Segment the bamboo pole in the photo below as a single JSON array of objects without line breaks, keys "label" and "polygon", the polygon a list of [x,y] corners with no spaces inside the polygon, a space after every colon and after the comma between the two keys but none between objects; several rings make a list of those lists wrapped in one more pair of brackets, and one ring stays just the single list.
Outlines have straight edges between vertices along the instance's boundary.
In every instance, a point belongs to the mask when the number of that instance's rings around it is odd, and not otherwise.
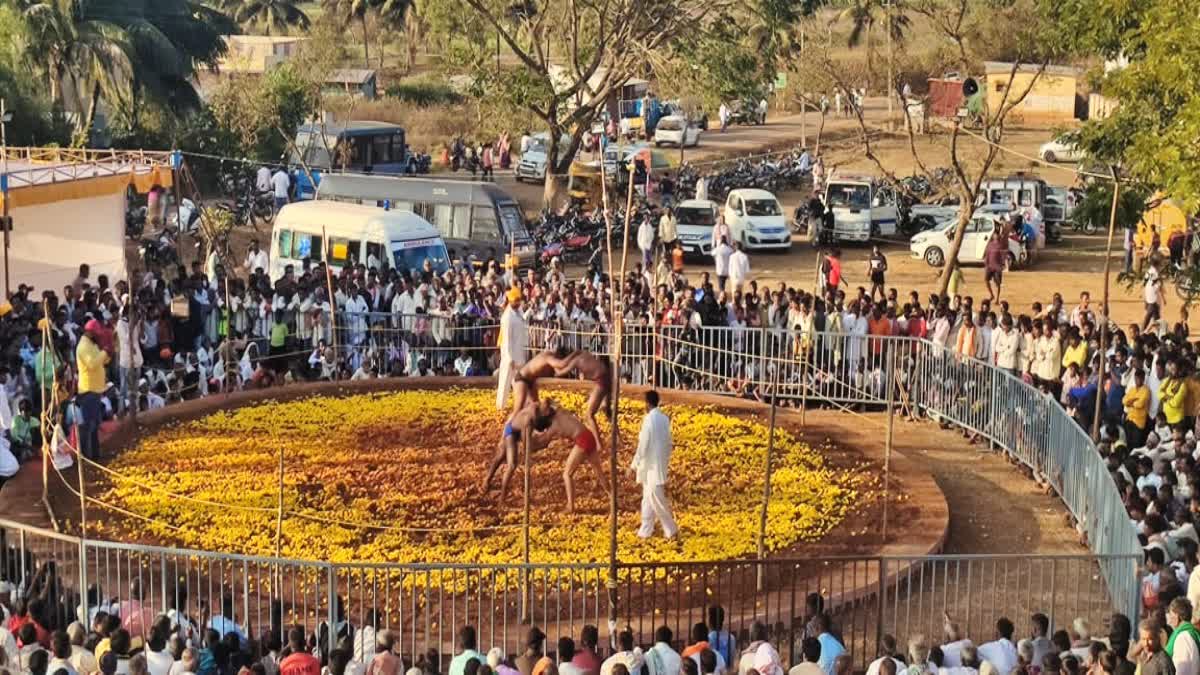
[{"label": "bamboo pole", "polygon": [[275,543],[275,554],[276,558],[282,558],[282,541],[284,510],[284,486],[285,458],[284,445],[280,444],[278,456],[279,460],[278,465],[278,487],[277,510],[277,523]]},{"label": "bamboo pole", "polygon": [[[325,267],[328,298],[330,310],[330,344],[335,354],[335,364],[341,363],[338,356],[338,343],[336,323],[336,316],[337,310],[332,277],[331,263],[332,247],[328,239],[325,226],[322,225],[322,239],[326,252],[324,263]],[[340,371],[340,366],[334,369],[334,380],[339,379]]]},{"label": "bamboo pole", "polygon": [[771,481],[773,469],[773,459],[776,425],[778,391],[778,367],[772,377],[771,405],[770,410],[768,443],[765,460],[763,496],[761,506],[757,542],[757,558],[759,562],[757,566],[757,590],[761,592],[763,588],[763,570],[762,563],[766,554],[765,540],[771,491]]},{"label": "bamboo pole", "polygon": [[895,357],[895,346],[889,349],[887,358],[888,368],[886,381],[888,388],[886,400],[888,414],[885,441],[884,476],[883,505],[883,521],[881,531],[881,543],[886,544],[887,538],[889,492],[890,488],[890,467],[894,433],[894,410],[896,382]]},{"label": "bamboo pole", "polygon": [[1103,294],[1101,312],[1104,318],[1101,325],[1100,338],[1097,396],[1091,433],[1093,441],[1098,441],[1104,393],[1106,362],[1106,354],[1109,335],[1109,312],[1111,261],[1120,186],[1115,166],[1110,168],[1113,182],[1113,194],[1110,209],[1110,215],[1104,265],[1104,271]]},{"label": "bamboo pole", "polygon": [[523,524],[522,531],[523,565],[521,621],[527,624],[530,620],[531,604],[530,543],[531,474],[531,444],[532,428],[523,432],[524,468]]}]

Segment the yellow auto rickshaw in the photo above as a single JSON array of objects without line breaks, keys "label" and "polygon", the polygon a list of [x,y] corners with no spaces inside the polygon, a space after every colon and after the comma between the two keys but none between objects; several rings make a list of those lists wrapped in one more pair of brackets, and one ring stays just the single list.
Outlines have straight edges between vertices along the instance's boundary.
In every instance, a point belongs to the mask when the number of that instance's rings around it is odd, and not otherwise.
[{"label": "yellow auto rickshaw", "polygon": [[568,193],[573,204],[578,204],[585,210],[593,210],[602,206],[603,174],[598,162],[591,162],[573,161],[569,168],[569,174]]},{"label": "yellow auto rickshaw", "polygon": [[1177,203],[1157,192],[1147,203],[1147,207],[1139,221],[1134,239],[1136,250],[1145,255],[1152,253],[1149,249],[1156,233],[1158,236],[1159,250],[1164,253],[1172,236],[1177,231],[1187,232],[1187,215]]}]

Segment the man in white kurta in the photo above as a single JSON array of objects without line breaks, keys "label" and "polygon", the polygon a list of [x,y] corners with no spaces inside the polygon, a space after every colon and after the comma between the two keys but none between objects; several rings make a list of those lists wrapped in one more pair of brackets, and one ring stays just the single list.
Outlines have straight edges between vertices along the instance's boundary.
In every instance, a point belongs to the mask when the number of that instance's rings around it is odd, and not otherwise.
[{"label": "man in white kurta", "polygon": [[501,317],[499,337],[500,364],[498,372],[496,408],[501,411],[505,408],[514,375],[527,360],[529,339],[527,323],[521,311],[522,299],[520,289],[510,289],[507,294],[508,303]]},{"label": "man in white kurta", "polygon": [[637,533],[640,538],[650,538],[653,534],[656,521],[662,524],[664,536],[668,539],[674,538],[678,531],[665,490],[669,462],[672,451],[670,420],[658,407],[659,399],[657,391],[646,391],[645,398],[648,411],[643,420],[639,436],[639,444],[631,467],[643,489],[641,512],[641,526]]}]

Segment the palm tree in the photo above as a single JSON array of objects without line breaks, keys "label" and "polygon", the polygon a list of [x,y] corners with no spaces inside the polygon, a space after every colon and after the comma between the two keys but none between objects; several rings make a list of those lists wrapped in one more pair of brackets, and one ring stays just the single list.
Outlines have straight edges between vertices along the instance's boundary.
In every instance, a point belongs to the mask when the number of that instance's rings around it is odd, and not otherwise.
[{"label": "palm tree", "polygon": [[366,64],[366,68],[370,68],[369,43],[369,37],[367,33],[367,15],[376,9],[382,4],[382,0],[322,0],[323,9],[328,13],[339,18],[345,26],[357,20],[361,25],[363,36],[364,59]]},{"label": "palm tree", "polygon": [[305,31],[310,27],[311,21],[305,12],[293,0],[244,0],[226,8],[234,20],[243,26],[261,27],[267,35],[271,35],[273,31],[286,32],[291,26]]},{"label": "palm tree", "polygon": [[27,26],[25,50],[32,64],[41,69],[49,82],[52,100],[63,105],[66,85],[72,85],[85,112],[79,131],[89,132],[101,97],[128,104],[132,119],[136,121],[141,96],[147,96],[175,111],[199,106],[199,97],[192,83],[199,67],[214,67],[226,48],[222,37],[233,25],[224,14],[190,0],[124,0],[120,2],[89,2],[85,0],[15,0]]},{"label": "palm tree", "polygon": [[[867,53],[868,77],[874,78],[874,57],[872,45],[873,33],[877,23],[883,22],[884,29],[894,42],[903,42],[912,23],[907,15],[903,13],[896,0],[855,0],[839,14],[839,19],[851,21],[851,31],[847,39],[848,47],[864,45]],[[882,20],[876,15],[880,10],[884,13]]]}]

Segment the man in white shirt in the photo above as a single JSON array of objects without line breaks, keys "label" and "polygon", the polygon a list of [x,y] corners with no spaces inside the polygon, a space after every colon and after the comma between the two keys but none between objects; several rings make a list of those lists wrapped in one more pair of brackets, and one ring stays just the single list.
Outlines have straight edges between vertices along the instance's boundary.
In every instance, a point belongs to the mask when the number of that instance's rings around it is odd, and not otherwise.
[{"label": "man in white shirt", "polygon": [[270,272],[268,254],[260,248],[257,240],[251,240],[243,266],[248,274],[253,274],[260,270],[265,274]]},{"label": "man in white shirt", "polygon": [[1011,621],[1006,618],[1002,617],[996,622],[997,639],[979,646],[977,651],[981,660],[990,663],[998,673],[1011,673],[1016,666],[1018,661],[1015,645],[1012,641],[1014,627]]},{"label": "man in white shirt", "polygon": [[1006,314],[1001,321],[1001,328],[993,334],[994,365],[1020,378],[1020,373],[1018,369],[1018,355],[1020,339],[1020,333],[1014,329],[1011,315]]},{"label": "man in white shirt", "polygon": [[272,180],[272,175],[270,169],[264,165],[257,170],[256,179],[256,188],[259,193],[269,192],[273,189]]},{"label": "man in white shirt", "polygon": [[498,376],[496,405],[497,411],[505,408],[514,375],[527,360],[529,339],[528,326],[521,312],[522,298],[520,289],[510,289],[507,293],[507,305],[501,317],[498,340],[500,353],[500,365],[497,372]]},{"label": "man in white shirt", "polygon": [[289,203],[290,177],[282,167],[274,173],[271,180],[274,196],[276,211]]},{"label": "man in white shirt", "polygon": [[648,269],[652,267],[653,261],[653,248],[655,237],[655,229],[648,216],[642,220],[637,232],[637,244],[642,253],[643,268]]},{"label": "man in white shirt", "polygon": [[717,289],[720,293],[725,291],[729,273],[730,260],[733,254],[733,250],[726,239],[722,238],[711,250],[711,254],[714,258],[715,268],[714,272],[717,279]]},{"label": "man in white shirt", "polygon": [[870,663],[867,668],[866,675],[878,675],[883,662],[890,661],[894,662],[897,672],[903,670],[907,665],[897,657],[898,651],[896,640],[894,636],[890,634],[883,634],[881,641],[881,656]]},{"label": "man in white shirt", "polygon": [[1191,602],[1186,597],[1177,597],[1168,605],[1167,622],[1172,632],[1164,650],[1171,658],[1175,668],[1175,675],[1196,675],[1200,669],[1200,634],[1191,622],[1193,608]]},{"label": "man in white shirt", "polygon": [[638,447],[631,468],[643,489],[641,512],[641,526],[637,533],[640,538],[650,538],[653,534],[656,521],[661,522],[664,536],[668,539],[674,538],[678,531],[665,490],[672,447],[672,442],[669,418],[658,408],[659,396],[657,391],[650,390],[645,393],[647,411],[640,430]]},{"label": "man in white shirt", "polygon": [[477,651],[477,640],[475,626],[465,625],[459,631],[458,641],[461,651],[451,659],[447,675],[464,675],[467,662],[473,659],[480,663],[484,662],[484,656]]},{"label": "man in white shirt", "polygon": [[52,657],[49,661],[46,672],[49,673],[55,673],[60,669],[64,670],[70,675],[79,675],[70,660],[72,653],[70,640],[66,631],[58,630],[53,633],[51,637],[52,649]]},{"label": "man in white shirt", "polygon": [[730,256],[729,267],[729,276],[735,291],[739,291],[743,290],[743,285],[748,281],[750,273],[750,265],[748,256],[743,249],[742,242],[734,242],[734,253]]},{"label": "man in white shirt", "polygon": [[682,661],[681,657],[671,646],[673,634],[669,627],[664,625],[655,630],[655,644],[643,656],[650,675],[676,675],[680,672]]},{"label": "man in white shirt", "polygon": [[563,635],[558,641],[557,658],[559,662],[558,669],[559,675],[585,675],[585,671],[580,667],[571,662],[576,652],[575,644],[573,639]]}]

